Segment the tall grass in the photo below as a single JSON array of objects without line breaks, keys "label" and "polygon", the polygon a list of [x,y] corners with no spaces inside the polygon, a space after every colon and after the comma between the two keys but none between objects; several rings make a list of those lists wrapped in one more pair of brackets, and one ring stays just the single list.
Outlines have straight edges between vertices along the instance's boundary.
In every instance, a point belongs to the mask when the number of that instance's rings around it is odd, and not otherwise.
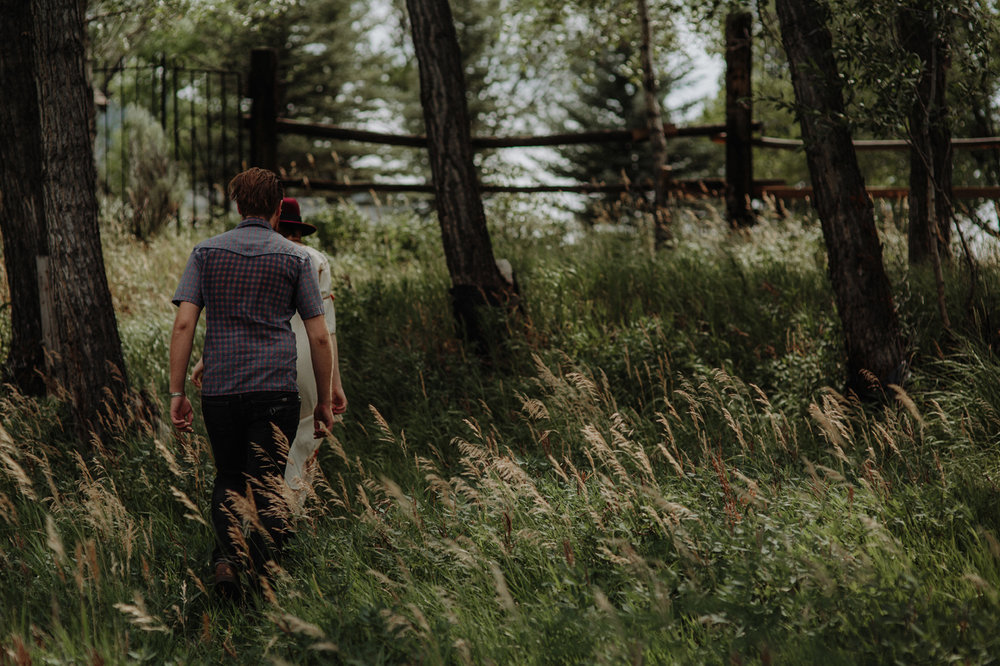
[{"label": "tall grass", "polygon": [[[686,222],[675,249],[653,254],[642,231],[594,232],[568,246],[563,229],[499,205],[512,222],[493,229],[498,254],[514,260],[527,306],[498,362],[486,367],[466,353],[452,331],[445,270],[434,225],[411,215],[389,214],[374,228],[358,223],[356,210],[332,209],[325,237],[335,276],[344,381],[351,404],[348,417],[323,447],[310,487],[294,508],[297,535],[273,589],[252,610],[235,609],[212,599],[206,563],[212,540],[205,506],[213,468],[204,432],[182,437],[152,421],[102,447],[80,450],[60,436],[58,404],[5,394],[0,435],[0,657],[12,663],[209,663],[233,659],[245,663],[993,663],[1000,645],[995,628],[1000,618],[1000,455],[1000,369],[982,332],[995,309],[990,290],[1000,272],[992,262],[982,264],[977,298],[968,309],[968,276],[954,266],[949,296],[962,343],[948,345],[938,331],[926,276],[905,273],[894,255],[889,258],[914,357],[911,381],[880,404],[861,404],[840,394],[840,339],[816,224],[808,220],[769,220],[747,235],[731,236],[711,214]],[[171,291],[196,234],[162,236],[147,247],[118,241],[107,251],[132,381],[164,396]],[[891,225],[886,226],[886,248],[899,247]]]}]

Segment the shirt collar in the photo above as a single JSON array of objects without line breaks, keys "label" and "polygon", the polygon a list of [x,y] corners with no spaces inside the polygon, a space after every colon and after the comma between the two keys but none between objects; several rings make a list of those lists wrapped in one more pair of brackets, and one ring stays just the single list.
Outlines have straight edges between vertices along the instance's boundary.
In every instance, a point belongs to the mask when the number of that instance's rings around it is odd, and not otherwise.
[{"label": "shirt collar", "polygon": [[260,217],[248,217],[243,219],[242,219],[237,228],[252,226],[263,227],[273,231],[272,227],[268,221]]}]

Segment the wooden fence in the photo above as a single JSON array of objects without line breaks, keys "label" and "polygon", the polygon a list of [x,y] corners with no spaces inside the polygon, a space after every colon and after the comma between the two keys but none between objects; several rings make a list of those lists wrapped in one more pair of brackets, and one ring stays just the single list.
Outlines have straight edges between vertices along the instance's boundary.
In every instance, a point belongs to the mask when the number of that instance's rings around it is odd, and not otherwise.
[{"label": "wooden fence", "polygon": [[[667,126],[667,137],[705,137],[726,147],[725,179],[676,179],[668,172],[664,173],[669,191],[692,196],[725,196],[729,220],[735,225],[752,222],[751,199],[766,196],[782,199],[811,198],[812,188],[789,188],[781,181],[755,179],[752,160],[753,148],[784,150],[802,150],[802,141],[754,135],[762,130],[762,124],[752,120],[751,55],[750,42],[752,15],[738,12],[726,20],[726,124],[684,127]],[[250,164],[278,170],[277,154],[279,136],[290,135],[398,146],[426,148],[426,136],[390,134],[280,118],[277,113],[278,64],[275,52],[269,49],[257,49],[252,52],[249,90],[252,111],[245,120],[250,132]],[[647,129],[632,129],[554,134],[542,136],[471,137],[473,149],[486,149],[648,141]],[[482,184],[482,192],[536,193],[547,192],[598,193],[648,192],[653,189],[652,179],[639,183],[505,186]],[[284,185],[328,192],[433,192],[431,184],[396,184],[372,182],[346,182],[304,178],[288,178]],[[954,149],[980,150],[1000,148],[1000,137],[952,139]],[[1000,187],[955,187],[952,194],[957,198],[978,198],[1000,200]],[[857,150],[909,150],[909,142],[900,140],[859,140],[854,142]],[[906,188],[873,188],[867,191],[875,198],[904,198],[909,194]]]}]

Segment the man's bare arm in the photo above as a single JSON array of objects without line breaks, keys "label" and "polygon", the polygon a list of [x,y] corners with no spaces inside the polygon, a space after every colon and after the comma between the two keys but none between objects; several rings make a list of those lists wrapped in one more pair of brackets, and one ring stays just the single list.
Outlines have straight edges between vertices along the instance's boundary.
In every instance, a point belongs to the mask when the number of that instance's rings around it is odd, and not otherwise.
[{"label": "man's bare arm", "polygon": [[332,344],[324,316],[319,315],[303,320],[308,339],[312,364],[318,395],[318,402],[314,412],[315,434],[320,437],[324,426],[328,431],[333,425],[332,396],[332,383],[333,359]]},{"label": "man's bare arm", "polygon": [[184,387],[196,326],[202,309],[189,302],[182,301],[179,305],[175,318],[170,341],[169,368],[170,375],[169,388],[171,395],[171,419],[175,427],[182,431],[190,432],[193,419],[193,411],[190,403],[184,392]]}]

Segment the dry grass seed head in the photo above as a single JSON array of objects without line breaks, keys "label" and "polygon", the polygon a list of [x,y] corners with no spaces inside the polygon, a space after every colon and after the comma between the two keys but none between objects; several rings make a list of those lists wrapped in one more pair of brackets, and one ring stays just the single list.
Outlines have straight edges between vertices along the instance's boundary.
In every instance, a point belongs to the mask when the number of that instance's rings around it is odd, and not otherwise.
[{"label": "dry grass seed head", "polygon": [[722,407],[721,410],[724,417],[729,427],[735,434],[740,445],[741,451],[746,452],[749,448],[741,427],[737,421],[726,407]]},{"label": "dry grass seed head", "polygon": [[495,460],[493,467],[497,474],[511,487],[515,496],[520,496],[523,492],[530,497],[534,506],[529,512],[535,513],[539,512],[547,514],[552,512],[552,507],[539,491],[530,477],[513,459],[512,453],[511,456]]},{"label": "dry grass seed head", "polygon": [[280,629],[286,633],[303,635],[314,639],[321,640],[326,638],[325,633],[316,625],[308,622],[289,613],[286,612],[282,613],[275,613],[270,616],[271,621]]},{"label": "dry grass seed head", "polygon": [[388,443],[394,443],[397,441],[395,436],[384,417],[380,413],[375,406],[370,404],[369,409],[372,414],[378,428],[381,434],[379,438],[382,441]]},{"label": "dry grass seed head", "polygon": [[916,422],[922,427],[925,425],[924,419],[915,403],[912,399],[902,387],[894,384],[887,385],[896,395],[897,400],[901,403]]},{"label": "dry grass seed head", "polygon": [[209,594],[208,590],[201,578],[197,576],[193,570],[190,567],[186,569],[186,573],[193,582],[198,589],[203,595],[208,596]]},{"label": "dry grass seed head", "polygon": [[242,538],[242,525],[246,525],[269,538],[268,532],[264,527],[257,508],[253,494],[248,487],[245,494],[232,490],[227,491],[226,496],[227,503],[231,509],[225,508],[230,517],[239,520],[232,520],[229,530],[232,535],[233,530],[239,532]]},{"label": "dry grass seed head", "polygon": [[46,515],[45,521],[46,525],[47,545],[54,553],[56,562],[62,565],[68,561],[62,539],[56,526],[55,521],[51,515]]},{"label": "dry grass seed head", "polygon": [[677,460],[668,450],[662,442],[656,445],[658,449],[672,466],[679,478],[683,478],[684,474],[683,469]]},{"label": "dry grass seed head", "polygon": [[416,503],[402,491],[402,490],[396,483],[384,476],[380,476],[381,484],[381,490],[395,501],[401,514],[409,521],[416,525],[422,532],[422,526],[420,518],[418,514]]},{"label": "dry grass seed head", "polygon": [[507,585],[505,577],[502,570],[496,562],[490,560],[489,566],[493,579],[494,585],[501,608],[512,614],[516,613],[516,605]]},{"label": "dry grass seed head", "polygon": [[898,456],[903,457],[896,441],[896,437],[884,423],[876,422],[872,424],[872,432],[875,436],[874,439],[878,444],[882,453],[884,453],[887,446],[894,453]]},{"label": "dry grass seed head", "polygon": [[408,634],[417,634],[416,629],[411,619],[390,609],[381,609],[380,615],[386,623],[386,628],[390,634],[401,636]]},{"label": "dry grass seed head", "polygon": [[699,402],[690,391],[693,391],[693,387],[685,380],[684,384],[686,388],[677,390],[674,392],[688,403],[688,413],[695,431],[698,432],[700,428],[704,426],[704,420],[700,412],[701,407]]},{"label": "dry grass seed head", "polygon": [[62,503],[61,495],[56,484],[52,468],[47,455],[43,452],[41,455],[41,467],[47,483],[54,508],[58,509]]},{"label": "dry grass seed head", "polygon": [[566,473],[555,459],[550,453],[547,457],[553,469],[556,473],[565,483],[570,484],[570,480]]},{"label": "dry grass seed head", "polygon": [[451,482],[454,488],[456,494],[475,504],[479,505],[481,502],[479,491],[460,477],[452,477]]},{"label": "dry grass seed head", "polygon": [[[814,403],[810,403],[808,410],[810,415],[817,423],[820,427],[823,434],[830,444],[840,451],[839,457],[843,455],[843,449],[847,444],[845,427],[840,419],[843,415],[840,410],[827,410]],[[830,404],[824,400],[824,408]]]},{"label": "dry grass seed head", "polygon": [[358,517],[364,520],[373,521],[377,524],[383,520],[382,512],[377,512],[372,506],[369,500],[367,493],[364,488],[363,484],[356,484],[357,491],[356,498],[362,510]]},{"label": "dry grass seed head", "polygon": [[542,359],[541,357],[533,353],[532,357],[538,372],[538,379],[542,386],[554,390],[562,385],[562,381],[556,377]]},{"label": "dry grass seed head", "polygon": [[[665,429],[667,437],[667,443],[674,444],[675,440],[673,432],[668,419],[663,413],[657,412],[656,415],[656,419]],[[674,416],[678,418],[676,412],[672,412]]]},{"label": "dry grass seed head", "polygon": [[588,445],[588,449],[593,451],[602,462],[613,471],[616,476],[624,483],[628,485],[632,485],[632,480],[626,469],[620,462],[614,452],[607,443],[602,434],[592,425],[587,425],[582,430],[585,440]]},{"label": "dry grass seed head", "polygon": [[145,601],[139,592],[135,592],[133,598],[134,604],[120,603],[114,604],[114,607],[126,615],[131,623],[135,625],[144,631],[170,633],[170,631],[159,618],[150,614],[146,608]]},{"label": "dry grass seed head", "polygon": [[454,512],[457,508],[457,504],[455,500],[451,484],[445,479],[437,474],[432,472],[428,472],[423,476],[427,484],[427,489],[450,511]]},{"label": "dry grass seed head", "polygon": [[518,398],[522,401],[522,410],[526,413],[528,418],[532,421],[548,420],[550,416],[548,409],[542,401],[534,398],[528,398],[525,396],[518,394]]},{"label": "dry grass seed head", "polygon": [[384,573],[373,569],[368,569],[366,573],[384,586],[383,591],[391,595],[394,600],[398,601],[400,597],[395,590],[405,587],[402,584],[394,580]]},{"label": "dry grass seed head", "polygon": [[730,468],[735,477],[742,481],[746,485],[746,489],[737,488],[736,492],[745,503],[759,507],[770,502],[767,498],[762,496],[761,492],[761,488],[757,482],[751,479],[734,467]]},{"label": "dry grass seed head", "polygon": [[490,465],[493,458],[492,454],[484,448],[460,438],[455,438],[451,441],[459,450],[462,455],[461,462],[462,466],[470,476],[476,479],[480,479]]},{"label": "dry grass seed head", "polygon": [[0,460],[7,469],[7,474],[16,484],[21,494],[28,499],[34,501],[37,499],[31,480],[24,470],[13,457],[9,455],[7,451],[0,451]]},{"label": "dry grass seed head", "polygon": [[199,523],[209,528],[208,522],[202,516],[200,511],[195,503],[182,491],[171,485],[170,489],[175,498],[190,512],[183,515],[184,517]]},{"label": "dry grass seed head", "polygon": [[644,475],[643,482],[657,488],[659,484],[653,469],[652,464],[643,446],[631,438],[634,432],[625,421],[624,416],[617,412],[611,416],[613,424],[611,431],[614,445],[618,449],[623,451],[633,460]]},{"label": "dry grass seed head", "polygon": [[4,493],[0,492],[0,518],[9,525],[16,526],[18,523],[18,514],[16,506],[9,496]]},{"label": "dry grass seed head", "polygon": [[[478,568],[480,560],[476,557],[482,553],[475,555],[470,550],[478,550],[476,544],[467,538],[461,536],[456,539],[451,539],[445,538],[436,542],[442,551],[455,559],[457,564],[468,570],[473,570]],[[458,543],[459,538],[464,541],[468,547],[464,547]]]},{"label": "dry grass seed head", "polygon": [[597,385],[594,380],[579,372],[573,372],[567,373],[567,378],[576,389],[584,396],[588,399],[589,403],[595,405],[599,403],[601,397]]},{"label": "dry grass seed head", "polygon": [[177,463],[176,458],[173,453],[169,450],[164,442],[159,437],[154,440],[154,446],[166,463],[169,471],[177,478],[182,478],[183,475]]}]

